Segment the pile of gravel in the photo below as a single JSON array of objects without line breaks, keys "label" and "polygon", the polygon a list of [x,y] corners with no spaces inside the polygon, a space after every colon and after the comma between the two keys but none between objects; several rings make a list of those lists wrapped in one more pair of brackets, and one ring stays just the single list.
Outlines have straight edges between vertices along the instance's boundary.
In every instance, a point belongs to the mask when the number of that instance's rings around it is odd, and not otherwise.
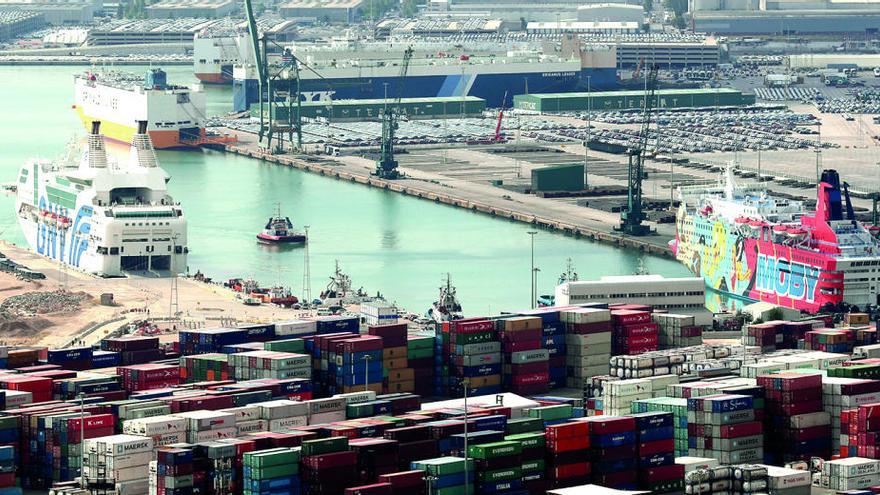
[{"label": "pile of gravel", "polygon": [[88,298],[87,294],[58,291],[45,291],[41,292],[30,292],[9,297],[0,304],[0,318],[15,318],[32,316],[42,314],[71,312],[79,309],[82,302]]}]

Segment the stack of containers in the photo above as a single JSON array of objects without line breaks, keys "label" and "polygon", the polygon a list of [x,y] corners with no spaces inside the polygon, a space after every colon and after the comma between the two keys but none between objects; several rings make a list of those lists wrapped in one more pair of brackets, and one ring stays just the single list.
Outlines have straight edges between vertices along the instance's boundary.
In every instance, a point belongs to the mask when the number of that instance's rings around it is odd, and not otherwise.
[{"label": "stack of containers", "polygon": [[210,354],[202,354],[183,356],[179,357],[180,365],[180,378],[185,383],[191,383],[207,381],[216,381],[229,380],[231,376],[229,372],[229,355],[221,353],[212,353]]},{"label": "stack of containers", "polygon": [[441,377],[446,376],[446,383],[442,388],[449,391],[445,395],[460,397],[464,395],[465,381],[470,395],[485,395],[501,392],[501,345],[496,338],[494,321],[484,320],[462,320],[443,323],[441,335],[442,347],[446,352],[441,355],[441,359],[447,356],[449,360],[446,369],[441,368]]},{"label": "stack of containers", "polygon": [[306,349],[310,351],[312,356],[312,377],[314,386],[313,390],[316,395],[332,395],[338,392],[336,389],[336,369],[335,342],[350,339],[358,336],[348,332],[342,332],[315,336],[313,339],[306,339]]},{"label": "stack of containers", "polygon": [[187,494],[192,493],[194,474],[193,451],[189,448],[158,447],[155,452],[156,460],[150,462],[149,473],[149,495],[164,495]]},{"label": "stack of containers", "polygon": [[[521,464],[523,488],[536,492],[546,491],[545,478],[545,466],[546,434],[538,421],[529,421],[539,430],[531,431],[526,431],[510,434],[504,437],[504,441],[515,441],[521,444]],[[513,431],[517,431],[527,426],[521,421],[519,426],[514,426]],[[508,434],[512,431],[509,421],[507,425]]]},{"label": "stack of containers", "polygon": [[549,358],[548,362],[550,379],[549,386],[550,389],[566,387],[567,369],[566,356],[567,358],[566,331],[565,323],[560,320],[560,311],[542,311],[539,315],[542,320],[542,347],[548,350]]},{"label": "stack of containers", "polygon": [[358,481],[362,483],[372,483],[377,482],[380,475],[396,472],[399,468],[398,441],[381,438],[364,438],[349,439],[349,446],[356,454],[358,460],[357,471],[359,475]]},{"label": "stack of containers", "polygon": [[52,400],[53,384],[53,379],[46,377],[39,377],[20,374],[19,375],[9,374],[0,376],[0,388],[22,392],[30,392],[33,403],[46,402]]},{"label": "stack of containers", "polygon": [[516,441],[502,441],[492,443],[472,445],[468,446],[468,457],[474,459],[476,471],[476,494],[491,494],[512,492],[522,488],[522,445]]},{"label": "stack of containers", "polygon": [[689,472],[685,475],[685,493],[689,493],[704,495],[727,495],[731,493],[737,493],[738,495],[763,494],[767,493],[768,483],[768,471],[766,467],[761,465],[722,465],[714,467],[697,469]]},{"label": "stack of containers", "polygon": [[383,338],[376,336],[352,336],[351,338],[334,340],[328,347],[329,358],[327,373],[328,391],[338,393],[350,393],[356,391],[370,390],[379,393],[383,390]]},{"label": "stack of containers", "polygon": [[155,416],[125,420],[121,431],[126,434],[149,437],[153,441],[153,445],[157,447],[187,442],[187,425],[188,423],[186,418],[172,415],[161,415]]},{"label": "stack of containers", "polygon": [[542,318],[520,316],[501,319],[497,321],[498,338],[502,343],[503,383],[506,390],[525,395],[533,395],[546,392],[549,388],[549,350],[543,348],[542,335]]},{"label": "stack of containers", "polygon": [[317,425],[346,420],[346,398],[333,397],[322,399],[314,399],[307,402],[308,406],[308,425]]},{"label": "stack of containers", "polygon": [[179,367],[174,365],[152,364],[138,364],[136,365],[121,366],[117,368],[117,374],[121,375],[123,380],[123,388],[129,392],[159,389],[177,386],[180,380],[179,371]]},{"label": "stack of containers", "polygon": [[864,490],[880,484],[880,461],[861,457],[851,457],[849,458],[825,461],[822,466],[822,475],[819,479],[819,487],[837,491]]},{"label": "stack of containers", "polygon": [[[585,422],[569,422],[546,426],[546,444],[547,448],[546,465],[547,484],[549,488],[558,488],[578,485],[588,483],[592,472],[592,466],[590,460],[590,424]],[[550,414],[557,411],[561,413],[562,409],[557,408],[553,410],[546,410],[541,414],[556,418],[557,414]]]},{"label": "stack of containers", "polygon": [[115,417],[111,414],[95,414],[82,417],[63,417],[52,421],[52,428],[49,432],[52,436],[53,447],[58,447],[52,449],[54,479],[61,481],[68,481],[80,474],[80,467],[82,456],[82,439],[86,440],[115,434]]},{"label": "stack of containers", "polygon": [[206,329],[181,330],[179,333],[179,351],[181,355],[200,354],[217,353],[222,352],[223,347],[248,342],[248,330],[235,328],[210,328]]},{"label": "stack of containers", "polygon": [[757,418],[753,397],[746,395],[726,394],[687,398],[688,414],[689,456],[717,458],[722,464],[735,464],[747,462],[760,462],[764,456],[763,423]]},{"label": "stack of containers", "polygon": [[426,457],[432,457],[439,454],[438,443],[431,438],[431,428],[426,425],[415,425],[411,426],[404,426],[397,428],[389,428],[384,431],[384,438],[396,441],[398,445],[397,454],[399,466],[402,468],[409,466],[411,462]]},{"label": "stack of containers", "polygon": [[414,368],[410,367],[408,360],[408,332],[406,324],[389,324],[378,326],[371,326],[367,329],[369,334],[381,337],[383,346],[382,353],[382,364],[384,379],[384,393],[415,392],[415,375]]},{"label": "stack of containers", "polygon": [[407,335],[407,358],[409,365],[413,370],[414,380],[414,393],[423,396],[429,396],[433,394],[434,378],[434,337],[429,335]]},{"label": "stack of containers", "polygon": [[702,334],[703,328],[695,324],[695,318],[691,315],[687,315],[667,313],[653,313],[651,316],[653,322],[658,325],[658,349],[677,349],[683,347],[700,345],[702,342]]},{"label": "stack of containers", "polygon": [[311,375],[311,357],[306,354],[270,351],[265,350],[228,354],[228,361],[234,380],[245,380],[271,378],[277,379],[300,378],[310,379]]},{"label": "stack of containers", "polygon": [[21,495],[21,489],[16,486],[16,454],[14,446],[0,446],[0,495]]},{"label": "stack of containers", "polygon": [[622,309],[611,310],[611,315],[613,323],[612,340],[612,355],[631,355],[656,350],[658,345],[658,325],[652,321],[650,311],[645,311]]},{"label": "stack of containers", "polygon": [[580,308],[570,310],[564,310],[560,312],[560,319],[565,325],[566,359],[567,374],[566,386],[574,388],[583,389],[588,385],[589,377],[609,374],[609,361],[612,349],[612,328],[610,311],[606,309],[594,308]]},{"label": "stack of containers", "polygon": [[83,484],[86,489],[94,488],[106,490],[107,484],[112,485],[114,493],[147,493],[149,486],[149,464],[152,457],[153,445],[151,439],[139,436],[121,434],[86,440],[84,448],[83,461]]},{"label": "stack of containers", "polygon": [[673,435],[675,447],[674,452],[676,457],[687,456],[689,448],[688,441],[688,421],[687,399],[683,398],[667,397],[656,398],[634,401],[632,404],[632,413],[660,412],[667,412],[672,414],[673,418]]},{"label": "stack of containers", "polygon": [[47,355],[47,363],[59,365],[66,370],[87,370],[93,368],[92,357],[92,347],[72,347],[63,349],[49,349]]},{"label": "stack of containers", "polygon": [[831,430],[832,452],[840,451],[842,435],[847,436],[848,432],[841,427],[841,416],[845,410],[855,409],[864,404],[880,402],[880,380],[871,380],[835,377],[823,377],[822,382],[824,410],[830,415],[831,423]]},{"label": "stack of containers", "polygon": [[426,474],[420,470],[409,470],[381,475],[377,478],[380,483],[387,483],[391,485],[391,495],[427,495],[424,478]]},{"label": "stack of containers", "polygon": [[368,326],[387,325],[396,324],[398,321],[398,312],[397,308],[381,300],[364,302],[360,304],[360,312],[361,318]]},{"label": "stack of containers", "polygon": [[875,459],[880,459],[880,418],[880,402],[876,403],[859,406],[858,411],[850,411],[848,416],[850,452],[854,444],[857,456]]},{"label": "stack of containers", "polygon": [[243,493],[250,495],[272,495],[282,493],[293,495],[299,495],[301,491],[301,484],[299,475],[301,458],[300,447],[294,448],[280,448],[248,452],[243,454]]},{"label": "stack of containers", "polygon": [[818,374],[803,374],[791,372],[757,376],[758,385],[764,387],[766,391],[765,435],[767,443],[765,451],[765,459],[770,464],[778,465],[797,460],[808,460],[813,456],[825,458],[830,457],[831,447],[831,415],[824,411],[822,397],[822,376]]},{"label": "stack of containers", "polygon": [[357,453],[348,449],[348,437],[328,437],[330,438],[303,441],[301,446],[302,462],[301,478],[303,483],[302,488],[304,493],[330,495],[341,495],[347,487],[351,486],[352,482],[357,479]]},{"label": "stack of containers", "polygon": [[217,411],[195,410],[178,413],[176,416],[186,419],[187,423],[187,442],[192,443],[204,442],[228,438],[234,438],[237,432],[235,426],[235,414]]},{"label": "stack of containers", "polygon": [[654,397],[653,385],[651,381],[646,379],[629,379],[631,380],[608,381],[603,384],[601,399],[595,401],[595,409],[605,415],[619,416],[629,414],[632,410],[632,403],[635,401],[649,399]]},{"label": "stack of containers", "polygon": [[593,482],[602,486],[620,489],[635,489],[637,485],[637,467],[636,422],[633,416],[592,416],[582,420],[589,424],[590,448],[590,455],[592,466]]},{"label": "stack of containers", "polygon": [[101,341],[101,350],[118,353],[119,357],[119,364],[123,365],[142,364],[160,359],[162,355],[159,346],[159,338],[146,336],[125,336],[121,337],[106,338]]},{"label": "stack of containers", "polygon": [[[762,353],[768,353],[777,349],[777,330],[781,326],[773,323],[761,323],[759,324],[751,324],[743,327],[742,341],[744,345],[751,346],[760,347]],[[782,336],[780,333],[780,343]]]},{"label": "stack of containers", "polygon": [[257,403],[230,408],[224,409],[220,411],[234,414],[235,419],[236,437],[241,437],[248,434],[269,431],[269,420],[261,418],[262,409],[257,405]]},{"label": "stack of containers", "polygon": [[768,475],[767,481],[768,485],[769,493],[773,495],[811,495],[812,476],[810,471],[765,465],[759,465],[767,469]]},{"label": "stack of containers", "polygon": [[451,456],[412,462],[411,469],[423,471],[426,484],[430,487],[429,492],[440,495],[455,495],[467,493],[474,493],[473,482],[475,469],[474,460]]},{"label": "stack of containers", "polygon": [[655,494],[670,492],[679,492],[683,490],[684,466],[675,463],[674,418],[672,412],[648,412],[633,414],[636,424],[636,434],[638,481],[639,488],[649,490]]},{"label": "stack of containers", "polygon": [[845,329],[834,329],[823,328],[811,330],[805,333],[804,342],[804,349],[838,353],[851,353],[855,343],[855,332]]},{"label": "stack of containers", "polygon": [[277,432],[283,432],[308,425],[309,406],[310,402],[300,402],[284,399],[269,401],[252,404],[259,409],[259,419],[267,422],[267,427],[268,431]]}]

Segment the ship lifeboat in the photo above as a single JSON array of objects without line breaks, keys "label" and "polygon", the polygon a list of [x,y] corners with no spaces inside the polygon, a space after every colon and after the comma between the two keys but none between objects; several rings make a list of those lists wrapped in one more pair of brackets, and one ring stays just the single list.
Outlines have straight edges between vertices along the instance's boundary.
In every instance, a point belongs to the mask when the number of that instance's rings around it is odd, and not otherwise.
[{"label": "ship lifeboat", "polygon": [[867,229],[872,236],[876,238],[880,237],[880,226],[873,225],[868,227],[867,228]]},{"label": "ship lifeboat", "polygon": [[760,221],[757,220],[753,220],[748,223],[750,229],[757,231],[761,229],[764,225],[764,223]]},{"label": "ship lifeboat", "polygon": [[749,223],[750,220],[746,217],[740,216],[735,219],[735,224],[738,226],[742,226]]},{"label": "ship lifeboat", "polygon": [[806,230],[799,228],[791,228],[786,231],[788,237],[795,239],[801,239],[805,238],[807,234]]},{"label": "ship lifeboat", "polygon": [[70,225],[70,219],[67,217],[59,217],[58,222],[57,221],[59,228],[65,229],[69,227]]},{"label": "ship lifeboat", "polygon": [[775,235],[776,234],[783,234],[787,233],[789,229],[786,226],[782,225],[775,225],[772,229]]}]

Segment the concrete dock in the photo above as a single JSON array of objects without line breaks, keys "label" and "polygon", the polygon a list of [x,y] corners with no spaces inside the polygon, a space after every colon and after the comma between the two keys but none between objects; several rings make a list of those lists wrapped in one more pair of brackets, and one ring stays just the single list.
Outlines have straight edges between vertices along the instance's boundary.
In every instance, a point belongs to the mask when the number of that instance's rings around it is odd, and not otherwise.
[{"label": "concrete dock", "polygon": [[223,130],[238,137],[237,144],[225,147],[228,152],[339,179],[376,187],[422,199],[528,224],[537,227],[661,256],[673,257],[667,242],[674,237],[674,225],[649,225],[659,233],[651,236],[633,237],[614,230],[620,221],[618,214],[580,206],[570,202],[556,201],[494,187],[487,182],[454,177],[430,171],[401,166],[399,170],[407,177],[396,180],[386,180],[370,175],[375,167],[374,161],[352,156],[333,157],[267,153],[258,143],[256,135],[232,130]]}]

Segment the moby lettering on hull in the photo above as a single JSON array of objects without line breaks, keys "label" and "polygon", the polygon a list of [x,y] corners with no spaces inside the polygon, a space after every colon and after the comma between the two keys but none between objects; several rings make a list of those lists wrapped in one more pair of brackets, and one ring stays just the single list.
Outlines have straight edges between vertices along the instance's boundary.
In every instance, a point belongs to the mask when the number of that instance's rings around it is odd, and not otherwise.
[{"label": "moby lettering on hull", "polygon": [[[825,171],[817,192],[816,212],[806,212],[803,202],[770,196],[761,185],[736,185],[730,169],[716,187],[695,186],[679,188],[681,202],[676,219],[676,238],[671,244],[678,260],[703,279],[711,289],[745,299],[768,302],[790,308],[812,312],[843,302],[859,306],[876,303],[876,288],[880,288],[880,273],[867,271],[858,267],[880,265],[880,241],[854,217],[846,185],[833,170]],[[849,286],[846,272],[851,269],[860,273]]]}]

